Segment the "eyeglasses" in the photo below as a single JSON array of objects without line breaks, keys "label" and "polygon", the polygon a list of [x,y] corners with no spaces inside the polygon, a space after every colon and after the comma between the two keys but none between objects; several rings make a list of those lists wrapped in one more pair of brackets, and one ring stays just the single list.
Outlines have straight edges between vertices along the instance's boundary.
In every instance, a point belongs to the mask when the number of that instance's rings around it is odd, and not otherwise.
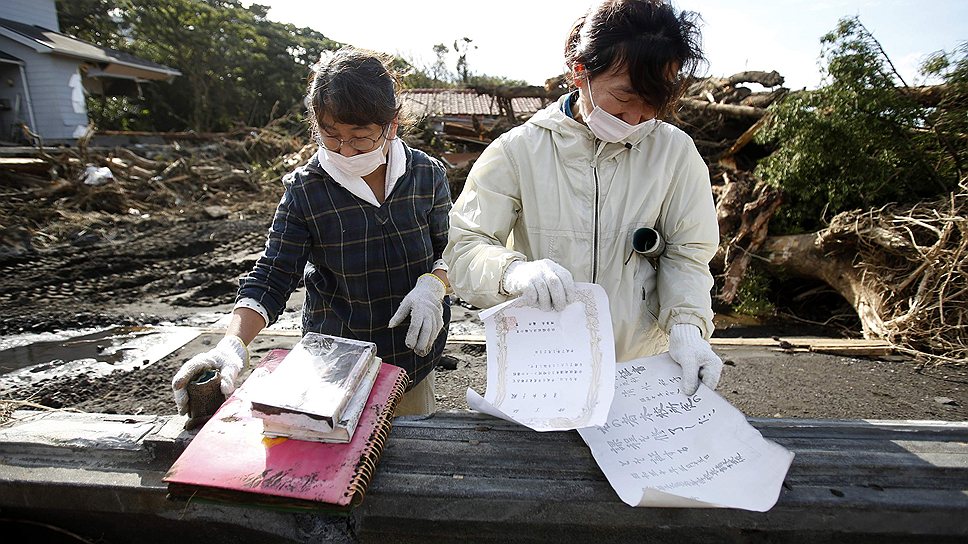
[{"label": "eyeglasses", "polygon": [[343,144],[345,144],[357,151],[362,153],[371,151],[376,148],[380,139],[384,137],[386,131],[389,126],[383,128],[380,134],[376,139],[368,137],[356,137],[345,140],[322,133],[321,137],[323,145],[330,151],[339,152]]}]

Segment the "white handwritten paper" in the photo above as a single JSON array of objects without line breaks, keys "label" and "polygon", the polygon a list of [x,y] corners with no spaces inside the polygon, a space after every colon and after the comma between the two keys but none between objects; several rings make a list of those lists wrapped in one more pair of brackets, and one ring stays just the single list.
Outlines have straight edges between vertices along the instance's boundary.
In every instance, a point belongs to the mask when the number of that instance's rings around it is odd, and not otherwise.
[{"label": "white handwritten paper", "polygon": [[766,439],[748,423],[744,415],[713,391],[702,385],[694,396],[688,397],[680,392],[681,368],[666,354],[617,364],[616,392],[606,424],[578,430],[609,482],[623,501],[632,506],[673,507],[726,507],[765,512],[776,503],[784,479],[794,456],[792,452]]},{"label": "white handwritten paper", "polygon": [[472,389],[467,389],[467,401],[470,408],[504,419],[516,422],[538,431],[565,430],[604,424],[614,393],[615,365],[614,342],[607,296],[599,285],[579,282],[576,286],[577,300],[560,312],[542,311],[515,300],[481,312],[480,316],[485,325],[487,348],[487,374],[486,395],[482,397]]}]

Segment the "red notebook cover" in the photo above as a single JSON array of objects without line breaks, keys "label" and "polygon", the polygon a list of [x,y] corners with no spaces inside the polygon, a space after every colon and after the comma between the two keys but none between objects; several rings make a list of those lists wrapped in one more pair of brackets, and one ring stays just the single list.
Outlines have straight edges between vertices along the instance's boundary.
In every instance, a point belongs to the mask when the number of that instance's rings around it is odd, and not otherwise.
[{"label": "red notebook cover", "polygon": [[283,359],[288,350],[272,350],[241,386],[234,392],[194,438],[163,479],[168,485],[169,495],[174,498],[202,498],[301,508],[346,507],[360,503],[374,471],[390,429],[393,412],[408,383],[408,377],[401,368],[383,362],[352,440],[344,444],[319,443],[283,438],[268,438],[263,435],[262,421],[252,415],[247,393],[259,379],[269,375]]}]

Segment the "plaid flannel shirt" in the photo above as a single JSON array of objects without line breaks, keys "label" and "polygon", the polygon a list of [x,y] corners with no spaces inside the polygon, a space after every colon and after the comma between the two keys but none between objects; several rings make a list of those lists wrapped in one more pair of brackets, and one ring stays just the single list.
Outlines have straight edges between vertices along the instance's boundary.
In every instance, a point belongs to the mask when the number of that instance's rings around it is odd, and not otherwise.
[{"label": "plaid flannel shirt", "polygon": [[285,191],[275,213],[264,252],[250,273],[241,280],[237,300],[252,298],[264,306],[272,323],[276,321],[301,278],[305,281],[306,295],[303,310],[303,332],[317,332],[374,342],[383,361],[405,368],[415,385],[433,369],[444,347],[450,315],[450,306],[444,301],[444,326],[427,357],[419,357],[404,344],[409,321],[391,329],[387,324],[420,275],[430,272],[446,246],[451,198],[444,168],[439,162],[420,151],[404,146],[407,168],[380,208],[363,201],[335,182],[321,167],[316,157],[284,178]]}]

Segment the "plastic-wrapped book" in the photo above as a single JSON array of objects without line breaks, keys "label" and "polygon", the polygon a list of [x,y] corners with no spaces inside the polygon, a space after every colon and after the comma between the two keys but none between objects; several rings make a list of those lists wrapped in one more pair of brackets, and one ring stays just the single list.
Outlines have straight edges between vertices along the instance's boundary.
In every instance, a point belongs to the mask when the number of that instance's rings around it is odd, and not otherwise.
[{"label": "plastic-wrapped book", "polygon": [[381,360],[377,357],[359,384],[353,396],[346,406],[341,417],[332,431],[321,431],[316,429],[280,423],[272,419],[263,419],[263,433],[270,437],[282,437],[316,442],[337,443],[343,443],[350,442],[364,409],[381,366]]},{"label": "plastic-wrapped book", "polygon": [[379,362],[375,356],[376,346],[372,343],[315,333],[307,333],[285,358],[271,375],[259,383],[251,397],[253,416],[261,418],[266,425],[278,430],[282,428],[299,429],[320,433],[331,433],[338,427],[350,402],[364,378],[373,366],[379,366]]}]

